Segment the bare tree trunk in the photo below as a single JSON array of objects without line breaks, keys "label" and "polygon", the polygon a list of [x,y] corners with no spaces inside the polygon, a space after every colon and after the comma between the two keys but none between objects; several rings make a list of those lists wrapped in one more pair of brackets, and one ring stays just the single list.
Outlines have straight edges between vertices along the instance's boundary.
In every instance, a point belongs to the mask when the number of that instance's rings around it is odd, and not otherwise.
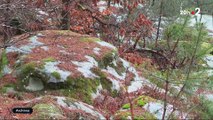
[{"label": "bare tree trunk", "polygon": [[3,27],[4,31],[3,29],[3,44],[7,44],[5,43],[10,40],[11,35],[10,34],[10,28],[7,26],[9,26],[10,16],[9,10],[11,9],[9,9],[10,5],[9,7],[10,1],[11,0],[6,0],[6,8],[4,10],[4,15],[6,23]]},{"label": "bare tree trunk", "polygon": [[70,15],[69,10],[70,0],[62,0],[63,5],[63,9],[61,15],[62,16],[61,27],[62,30],[69,30],[70,28]]},{"label": "bare tree trunk", "polygon": [[128,92],[128,86],[127,88],[128,84],[127,82],[129,81],[127,80],[129,68],[127,68],[126,71],[126,75],[124,81],[125,79],[125,84],[124,89],[125,87],[125,93],[127,97],[128,101],[130,105],[130,106],[131,120],[134,120],[134,110],[132,100],[130,97],[130,94]]},{"label": "bare tree trunk", "polygon": [[163,10],[163,0],[161,0],[160,6],[160,10],[158,22],[157,35],[156,34],[155,47],[159,46],[158,45],[158,41],[160,30],[161,23]]},{"label": "bare tree trunk", "polygon": [[168,86],[169,85],[168,76],[169,76],[167,71],[167,76],[166,85],[164,99],[164,107],[162,119],[163,120],[165,119],[165,117],[167,106],[167,100]]},{"label": "bare tree trunk", "polygon": [[108,0],[107,6],[109,9],[111,2],[111,0]]},{"label": "bare tree trunk", "polygon": [[146,38],[143,38],[144,44],[143,43],[143,48],[147,47],[146,46]]},{"label": "bare tree trunk", "polygon": [[136,39],[136,40],[133,46],[133,49],[135,49],[141,37],[140,34]]}]

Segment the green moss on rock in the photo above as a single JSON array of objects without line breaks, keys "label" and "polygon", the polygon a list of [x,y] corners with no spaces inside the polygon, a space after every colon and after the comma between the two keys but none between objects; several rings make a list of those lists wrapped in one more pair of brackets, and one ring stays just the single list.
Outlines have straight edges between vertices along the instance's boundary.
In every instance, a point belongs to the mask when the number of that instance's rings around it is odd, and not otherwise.
[{"label": "green moss on rock", "polygon": [[56,60],[52,57],[48,57],[42,60],[44,62],[55,62]]},{"label": "green moss on rock", "polygon": [[[134,114],[134,120],[153,120],[157,119],[155,116],[148,112],[144,112],[140,113]],[[131,114],[129,111],[120,111],[116,114],[115,118],[121,120],[127,120],[127,117],[132,115]]]},{"label": "green moss on rock", "polygon": [[[133,106],[134,108],[137,107],[142,107],[147,103],[153,101],[155,101],[155,99],[151,98],[152,97],[141,95],[143,96],[140,96],[137,98],[133,100],[133,104],[134,102]],[[121,107],[124,109],[129,109],[130,108],[130,104],[128,103],[125,104]]]},{"label": "green moss on rock", "polygon": [[63,114],[62,112],[59,108],[52,104],[48,104],[40,103],[42,104],[38,104],[33,107],[33,113],[34,113],[32,117],[30,118],[33,119],[61,119],[63,118]]},{"label": "green moss on rock", "polygon": [[141,107],[145,105],[146,103],[146,102],[140,99],[140,100],[137,101],[137,105]]},{"label": "green moss on rock", "polygon": [[[107,68],[108,66],[114,68],[116,72],[120,75],[122,75],[123,71],[124,73],[126,69],[125,68],[123,65],[123,62],[119,60],[117,60],[118,56],[118,54],[116,50],[113,50],[105,54],[102,58],[103,59],[97,60],[98,62],[99,67],[102,68]],[[115,63],[114,65],[113,61],[116,62],[117,65],[115,67]]]},{"label": "green moss on rock", "polygon": [[65,89],[63,89],[63,93],[67,96],[77,99],[82,100],[84,102],[89,103],[87,104],[92,104],[91,92],[92,93],[96,93],[97,89],[97,88],[99,85],[100,84],[99,80],[95,79],[83,78],[85,77],[73,78],[69,77],[66,82],[67,88]]},{"label": "green moss on rock", "polygon": [[58,80],[62,79],[61,78],[60,74],[57,72],[55,71],[50,74]]},{"label": "green moss on rock", "polygon": [[4,49],[1,55],[0,62],[0,79],[3,75],[2,71],[6,65],[8,65],[8,63],[9,63],[7,58],[6,51]]},{"label": "green moss on rock", "polygon": [[1,69],[6,65],[9,63],[7,58],[6,51],[4,49],[1,56],[1,60],[0,67]]},{"label": "green moss on rock", "polygon": [[91,42],[102,41],[98,38],[92,37],[84,37],[80,38],[80,41],[85,42]]},{"label": "green moss on rock", "polygon": [[115,51],[111,51],[111,52],[106,53],[101,60],[98,61],[98,64],[100,68],[106,68],[108,66],[113,66],[113,62],[112,64],[113,60],[117,59],[115,58],[116,56]]},{"label": "green moss on rock", "polygon": [[141,114],[143,115],[135,115],[135,118],[133,119],[138,120],[156,120],[157,118],[155,116],[148,112],[144,112],[144,113]]},{"label": "green moss on rock", "polygon": [[92,70],[98,77],[99,75],[99,79],[101,84],[104,90],[105,88],[108,92],[109,90],[109,94],[110,93],[112,97],[116,97],[118,95],[118,91],[117,90],[113,90],[112,87],[112,83],[107,77],[105,74],[105,73],[102,72],[100,68],[93,68]]},{"label": "green moss on rock", "polygon": [[121,74],[123,73],[127,70],[126,69],[123,65],[123,62],[122,61],[118,61],[117,64],[117,66],[113,67],[119,75],[123,75]]},{"label": "green moss on rock", "polygon": [[121,107],[124,109],[129,109],[130,108],[130,104],[128,103],[126,104],[125,104]]},{"label": "green moss on rock", "polygon": [[16,85],[14,84],[8,84],[4,85],[4,86],[0,88],[0,93],[6,93],[8,89],[15,89],[16,87]]},{"label": "green moss on rock", "polygon": [[134,100],[139,101],[141,100],[145,102],[145,103],[157,101],[153,98],[148,96],[142,95],[140,96]]},{"label": "green moss on rock", "polygon": [[31,79],[31,83],[33,81],[41,81],[44,86],[46,85],[49,79],[49,78],[46,74],[39,70],[36,63],[35,62],[31,62],[23,65],[19,68],[16,69],[18,69],[17,72],[18,70],[17,75],[17,77],[19,81],[18,84],[18,89],[21,90],[26,90],[25,87],[29,85]]},{"label": "green moss on rock", "polygon": [[31,73],[35,72],[36,64],[33,62],[29,62],[31,63],[28,63],[24,65],[23,66],[21,69],[21,75],[20,73],[21,76],[19,77],[24,77],[30,75],[30,73]]}]

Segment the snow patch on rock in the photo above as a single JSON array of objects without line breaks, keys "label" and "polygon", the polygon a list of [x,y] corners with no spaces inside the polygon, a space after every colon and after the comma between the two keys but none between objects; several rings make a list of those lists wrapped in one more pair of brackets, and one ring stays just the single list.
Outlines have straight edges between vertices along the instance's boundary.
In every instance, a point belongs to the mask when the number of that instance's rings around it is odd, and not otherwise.
[{"label": "snow patch on rock", "polygon": [[207,56],[203,59],[208,63],[206,64],[212,68],[213,68],[213,55],[208,55],[210,56]]},{"label": "snow patch on rock", "polygon": [[[158,119],[162,119],[163,112],[163,108],[164,108],[163,104],[155,102],[149,102],[151,103],[147,103],[143,108],[151,113]],[[171,111],[173,107],[172,105],[168,105],[167,108],[166,117],[168,117],[168,116]]]},{"label": "snow patch on rock", "polygon": [[92,93],[91,95],[94,100],[97,96],[101,95],[100,94],[100,91],[103,89],[101,83],[97,88],[97,92],[96,93]]},{"label": "snow patch on rock", "polygon": [[64,97],[56,97],[57,99],[57,103],[62,106],[64,107],[68,107],[68,108],[73,110],[74,109],[79,109],[85,111],[87,113],[89,113],[93,115],[98,117],[99,119],[103,119],[105,120],[105,117],[101,114],[98,112],[94,110],[93,106],[85,104],[86,103],[80,102],[71,102],[67,103],[63,102],[67,99]]},{"label": "snow patch on rock", "polygon": [[[146,106],[145,104],[143,108],[154,115],[157,119],[162,119],[164,106],[163,103],[157,102],[150,102],[146,104]],[[173,107],[173,105],[169,104],[167,104],[165,118],[168,119],[168,117],[172,111]],[[173,113],[178,117],[184,117],[182,118],[183,120],[186,116],[186,115],[182,113],[182,116],[181,113],[182,112],[176,111]]]},{"label": "snow patch on rock", "polygon": [[128,92],[131,93],[129,92],[134,92],[143,87],[143,81],[132,81],[130,86],[128,86]]},{"label": "snow patch on rock", "polygon": [[[131,84],[128,88],[128,92],[134,92],[138,90],[139,89],[140,89],[145,85],[153,86],[154,85],[147,80],[146,79],[139,76],[135,68],[130,65],[130,63],[125,60],[121,58],[117,59],[120,60],[123,64],[124,68],[130,70],[128,71],[134,74],[134,77],[132,82],[131,80]],[[111,67],[108,66],[106,69],[102,69],[102,71],[110,74],[116,78],[120,79],[121,80],[125,80],[126,74],[126,72],[121,73],[121,75],[119,75],[115,69]],[[112,82],[113,85],[113,89],[119,90],[120,88],[119,81],[112,78],[108,77]],[[116,61],[114,64],[116,65]]]},{"label": "snow patch on rock", "polygon": [[12,69],[7,65],[5,65],[2,71],[3,75],[9,74],[12,73]]},{"label": "snow patch on rock", "polygon": [[37,36],[40,37],[44,37],[46,35],[41,34],[43,33],[38,33]]},{"label": "snow patch on rock", "polygon": [[85,103],[80,102],[76,102],[74,103],[77,109],[79,109],[83,110],[88,113],[92,114],[92,115],[100,117],[98,118],[100,119],[105,119],[105,117],[96,111],[94,111],[92,106],[88,105],[83,104]]},{"label": "snow patch on rock", "polygon": [[102,49],[96,47],[94,49],[93,47],[93,52],[98,55],[100,54],[100,50]]},{"label": "snow patch on rock", "polygon": [[121,58],[120,60],[123,62],[123,66],[127,69],[129,67],[130,67],[129,61],[128,63],[126,60],[125,60]]},{"label": "snow patch on rock", "polygon": [[[204,59],[209,67],[212,68],[213,68],[213,55],[209,55],[205,57],[204,58]],[[211,76],[213,75],[213,70],[207,70],[208,75]]]},{"label": "snow patch on rock", "polygon": [[51,73],[56,72],[60,74],[61,79],[59,80],[53,79],[55,78],[49,79],[51,80],[47,82],[51,82],[55,83],[60,82],[64,82],[67,78],[67,77],[71,75],[71,72],[67,71],[64,71],[58,68],[57,65],[61,62],[46,62],[44,66],[44,72],[48,74],[49,74],[50,78],[51,76],[52,78]]},{"label": "snow patch on rock", "polygon": [[115,50],[117,49],[117,48],[109,43],[102,41],[95,41],[100,45],[106,47],[111,48]]},{"label": "snow patch on rock", "polygon": [[130,63],[123,59],[119,59],[123,62],[123,66],[135,75],[134,80],[135,81],[131,81],[131,84],[128,88],[128,92],[134,92],[143,87],[145,83],[149,84],[151,83],[147,80],[139,76],[135,68],[130,65]]},{"label": "snow patch on rock", "polygon": [[48,51],[50,49],[46,46],[45,46],[40,47],[46,51]]},{"label": "snow patch on rock", "polygon": [[38,12],[39,14],[48,16],[49,14],[47,12],[40,10]]},{"label": "snow patch on rock", "polygon": [[21,48],[14,47],[16,46],[11,46],[6,49],[6,53],[13,52],[18,52],[22,53],[27,54],[31,53],[33,48],[35,48],[44,44],[44,43],[38,41],[38,37],[36,36],[34,36],[29,39],[30,43],[26,45],[19,47]]},{"label": "snow patch on rock", "polygon": [[207,94],[205,95],[207,99],[213,101],[213,94]]},{"label": "snow patch on rock", "polygon": [[74,63],[77,67],[78,66],[77,70],[82,73],[84,77],[89,78],[94,78],[99,77],[95,75],[91,70],[92,68],[97,67],[98,67],[98,63],[94,58],[89,56],[84,56],[89,60],[84,62],[72,61],[73,65]]},{"label": "snow patch on rock", "polygon": [[119,23],[123,22],[127,16],[127,14],[119,15],[114,14],[112,15],[116,18],[116,22]]},{"label": "snow patch on rock", "polygon": [[117,67],[117,65],[116,60],[114,60],[112,61],[113,65]]},{"label": "snow patch on rock", "polygon": [[112,89],[115,90],[119,91],[120,90],[120,86],[119,81],[118,81],[114,79],[110,78],[110,79],[112,83]]},{"label": "snow patch on rock", "polygon": [[106,11],[107,5],[106,1],[99,1],[97,4],[98,7],[100,12],[103,12],[105,9]]},{"label": "snow patch on rock", "polygon": [[68,106],[67,103],[63,102],[67,99],[64,97],[60,97],[56,96],[55,98],[57,99],[57,103],[63,107],[67,107]]},{"label": "snow patch on rock", "polygon": [[119,75],[115,69],[111,67],[108,66],[107,68],[103,70],[103,71],[108,73],[119,79],[124,80],[126,75],[126,73],[122,73],[122,75]]}]

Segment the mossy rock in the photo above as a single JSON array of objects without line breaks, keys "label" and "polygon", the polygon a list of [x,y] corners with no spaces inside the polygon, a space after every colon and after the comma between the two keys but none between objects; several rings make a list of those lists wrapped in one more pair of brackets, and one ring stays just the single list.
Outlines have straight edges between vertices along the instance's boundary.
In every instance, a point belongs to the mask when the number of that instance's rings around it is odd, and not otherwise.
[{"label": "mossy rock", "polygon": [[[99,68],[106,69],[107,67],[111,67],[115,69],[115,70],[119,75],[123,75],[121,74],[124,73],[126,69],[123,64],[123,63],[119,58],[117,50],[112,50],[109,52],[105,53],[103,57],[100,59],[101,58],[97,59],[95,55],[93,55],[93,54],[89,56],[93,57],[97,62],[98,60],[98,64]],[[116,67],[115,64],[113,62],[117,63],[116,64]]]},{"label": "mossy rock", "polygon": [[131,114],[131,113],[127,111],[118,111],[115,115],[115,119],[118,120],[127,120],[127,117],[132,115]]},{"label": "mossy rock", "polygon": [[118,55],[117,56],[117,51],[113,50],[112,51],[105,54],[102,58],[103,59],[98,60],[98,64],[100,68],[106,68],[108,66],[113,66],[113,63],[112,62],[117,59]]},{"label": "mossy rock", "polygon": [[[43,93],[45,89],[46,91],[54,89],[54,91],[60,92],[60,94],[75,98],[91,104],[92,102],[91,94],[97,92],[97,88],[101,85],[103,89],[105,89],[114,97],[118,96],[118,91],[113,89],[113,84],[101,70],[103,68],[112,67],[119,73],[117,74],[122,74],[125,70],[122,61],[118,62],[118,53],[116,48],[111,45],[104,42],[97,38],[91,37],[87,35],[78,34],[73,32],[60,30],[61,31],[51,31],[39,31],[40,35],[33,36],[38,40],[39,44],[34,46],[30,47],[31,53],[22,52],[21,53],[19,49],[13,50],[20,53],[19,57],[15,59],[20,62],[15,63],[15,67],[14,71],[17,73],[13,76],[18,80],[18,85],[17,83],[18,90],[28,91],[33,92],[28,88],[32,88],[31,84],[36,84],[41,87],[35,90],[40,90],[36,93]],[[68,67],[63,65],[67,62],[72,61],[82,62],[87,60],[82,58],[89,54],[87,53],[94,55],[99,64],[99,70],[95,74],[100,77],[94,78],[86,78],[80,75],[80,71],[76,72],[69,71],[73,69],[77,69],[78,66],[70,63],[70,69],[66,68]],[[73,44],[77,44],[73,46],[76,46],[82,43],[85,47],[96,46],[100,49],[100,55],[93,54],[95,53],[90,51],[92,50],[82,52],[80,47],[77,52],[72,47]],[[37,50],[42,48],[40,46],[48,46],[49,50],[53,49],[57,46],[57,54],[53,53],[43,50]],[[61,35],[60,39],[54,40],[61,43],[56,46],[51,44],[53,41],[52,40],[55,35],[59,36]],[[61,55],[59,50],[64,50],[68,53],[73,51],[73,58],[70,54],[65,60],[66,55]],[[14,44],[13,46],[17,48],[21,48],[23,46]],[[47,70],[48,66],[50,68],[57,68],[53,70]],[[34,58],[39,54],[43,54],[38,58]],[[63,73],[66,69],[66,78]],[[79,55],[79,60],[74,56]],[[24,41],[30,42],[28,38]],[[52,61],[54,64],[49,65]],[[48,56],[46,56],[46,52],[48,52]],[[66,49],[61,46],[66,46]]]},{"label": "mossy rock", "polygon": [[157,119],[155,116],[148,112],[144,112],[144,113],[141,114],[143,115],[135,115],[134,119],[137,120],[153,120]]},{"label": "mossy rock", "polygon": [[7,57],[6,52],[4,49],[1,55],[0,62],[0,78],[3,77],[4,73],[3,72],[4,67],[7,65],[8,65],[8,62],[9,64]]},{"label": "mossy rock", "polygon": [[3,52],[2,52],[0,60],[1,60],[0,63],[0,69],[2,70],[4,66],[8,64],[9,63],[7,58],[6,51],[4,49]]},{"label": "mossy rock", "polygon": [[52,104],[48,104],[40,103],[42,104],[38,104],[34,106],[33,107],[33,116],[29,119],[62,119],[64,118],[63,113],[59,108]]},{"label": "mossy rock", "polygon": [[80,38],[80,41],[85,42],[91,42],[102,41],[98,38],[92,37],[84,37]]},{"label": "mossy rock", "polygon": [[122,107],[122,109],[129,109],[130,108],[130,104],[128,102],[126,105],[125,103]]},{"label": "mossy rock", "polygon": [[142,95],[140,96],[135,100],[144,100],[146,102],[153,102],[157,100],[153,98],[148,96]]},{"label": "mossy rock", "polygon": [[15,90],[16,89],[16,85],[14,84],[8,84],[4,85],[4,86],[0,88],[0,93],[5,93],[9,90],[11,89]]},{"label": "mossy rock", "polygon": [[[147,96],[141,95],[143,96],[140,96],[137,98],[133,100],[133,108],[138,107],[142,107],[149,102],[156,101],[156,100],[148,96]],[[129,109],[130,108],[130,104],[128,103],[127,103],[123,105],[122,108],[123,109]]]},{"label": "mossy rock", "polygon": [[55,62],[56,60],[52,57],[48,57],[42,60],[44,62]]},{"label": "mossy rock", "polygon": [[[18,81],[19,79],[18,86],[18,90],[31,91],[35,91],[46,90],[51,89],[58,90],[66,96],[75,98],[92,105],[92,101],[91,94],[97,92],[97,87],[101,84],[104,89],[105,89],[111,93],[111,96],[116,97],[118,93],[118,91],[112,89],[112,83],[111,81],[107,79],[107,77],[100,69],[94,70],[96,75],[100,77],[92,79],[88,78],[80,77],[75,78],[71,77],[71,76],[67,78],[67,80],[61,82],[53,83],[47,82],[52,78],[43,71],[37,66],[39,65],[34,62],[30,62],[30,63],[25,64],[18,68]],[[61,78],[60,74],[56,71],[51,73],[51,76],[58,80],[62,79]]]},{"label": "mossy rock", "polygon": [[50,74],[58,80],[62,79],[61,78],[60,74],[59,73],[55,71],[56,72],[53,72]]},{"label": "mossy rock", "polygon": [[[46,86],[47,82],[48,82],[49,78],[45,73],[41,72],[37,66],[38,65],[34,62],[31,62],[23,65],[19,68],[18,68],[17,72],[17,76],[19,81],[18,82],[18,89],[21,90],[27,90],[26,88],[26,86],[30,86],[29,87],[33,86],[33,84],[38,85],[43,85],[40,87],[43,88],[42,86]],[[29,88],[28,90],[31,91]]]},{"label": "mossy rock", "polygon": [[100,68],[93,68],[92,71],[98,76],[99,76],[98,80],[99,80],[104,90],[105,88],[108,92],[109,90],[110,95],[113,97],[119,96],[118,95],[118,91],[117,90],[113,90],[112,87],[112,82],[109,80],[104,72],[102,72]]},{"label": "mossy rock", "polygon": [[119,60],[118,62],[117,60],[117,66],[114,67],[114,68],[119,75],[122,75],[122,73],[126,72],[126,68],[124,67],[123,62]]},{"label": "mossy rock", "polygon": [[[126,69],[125,68],[123,65],[123,62],[122,61],[118,59],[118,55],[117,50],[111,50],[111,51],[105,54],[102,58],[103,59],[97,60],[98,62],[99,67],[102,68],[106,69],[108,66],[114,68],[116,72],[120,75],[122,75],[122,73],[124,73]],[[117,66],[114,65],[113,61],[116,62]]]},{"label": "mossy rock", "polygon": [[[144,112],[139,114],[134,114],[134,120],[153,120],[157,119],[155,116],[148,112]],[[127,120],[127,117],[132,115],[131,114],[129,111],[120,111],[116,114],[115,119],[123,120]]]},{"label": "mossy rock", "polygon": [[76,36],[81,36],[83,35],[73,32],[72,32],[69,30],[56,30],[58,31],[51,31],[56,33],[54,34],[58,34],[64,36],[73,36],[78,37]]},{"label": "mossy rock", "polygon": [[208,54],[213,54],[213,45],[211,43],[203,42],[201,44],[201,50],[203,50]]},{"label": "mossy rock", "polygon": [[141,99],[137,101],[137,105],[141,107],[145,105],[147,103]]},{"label": "mossy rock", "polygon": [[62,89],[62,91],[66,96],[74,98],[80,100],[89,104],[92,104],[92,100],[91,95],[92,93],[96,93],[97,89],[97,88],[100,84],[100,81],[97,79],[92,79],[81,77],[77,78],[73,78],[69,77],[65,83],[67,85],[66,88],[67,89]]}]

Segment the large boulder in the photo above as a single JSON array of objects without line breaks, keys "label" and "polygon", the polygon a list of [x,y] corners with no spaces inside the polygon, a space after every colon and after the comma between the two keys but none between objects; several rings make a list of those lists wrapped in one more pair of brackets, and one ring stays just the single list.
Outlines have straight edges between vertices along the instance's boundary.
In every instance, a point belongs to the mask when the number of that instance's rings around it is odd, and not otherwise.
[{"label": "large boulder", "polygon": [[[3,119],[52,119],[75,119],[90,120],[94,120],[101,119],[105,120],[104,116],[101,113],[101,112],[96,109],[92,106],[85,103],[79,101],[75,99],[64,97],[56,96],[46,95],[44,96],[35,98],[30,100],[26,100],[18,101],[13,99],[7,98],[0,96],[1,103],[0,110],[0,118]],[[11,115],[9,110],[7,109],[19,108],[32,108],[33,110],[32,114],[13,114]]]},{"label": "large boulder", "polygon": [[126,77],[126,71],[128,67],[129,72],[133,75],[130,86],[128,86],[128,92],[133,92],[137,90],[143,86],[144,82],[148,82],[144,78],[140,77],[135,68],[131,66],[128,62],[118,56],[117,49],[112,45],[97,38],[79,34],[68,31],[63,31],[49,30],[47,31],[41,31],[28,36],[26,34],[18,37],[14,38],[14,44],[6,49],[6,54],[9,62],[6,66],[8,70],[3,74],[10,75],[18,81],[17,88],[18,90],[35,92],[38,91],[43,91],[54,90],[60,94],[78,99],[80,99],[85,102],[91,103],[92,99],[100,94],[100,90],[105,89],[113,96],[116,96],[119,91],[120,91]]}]

